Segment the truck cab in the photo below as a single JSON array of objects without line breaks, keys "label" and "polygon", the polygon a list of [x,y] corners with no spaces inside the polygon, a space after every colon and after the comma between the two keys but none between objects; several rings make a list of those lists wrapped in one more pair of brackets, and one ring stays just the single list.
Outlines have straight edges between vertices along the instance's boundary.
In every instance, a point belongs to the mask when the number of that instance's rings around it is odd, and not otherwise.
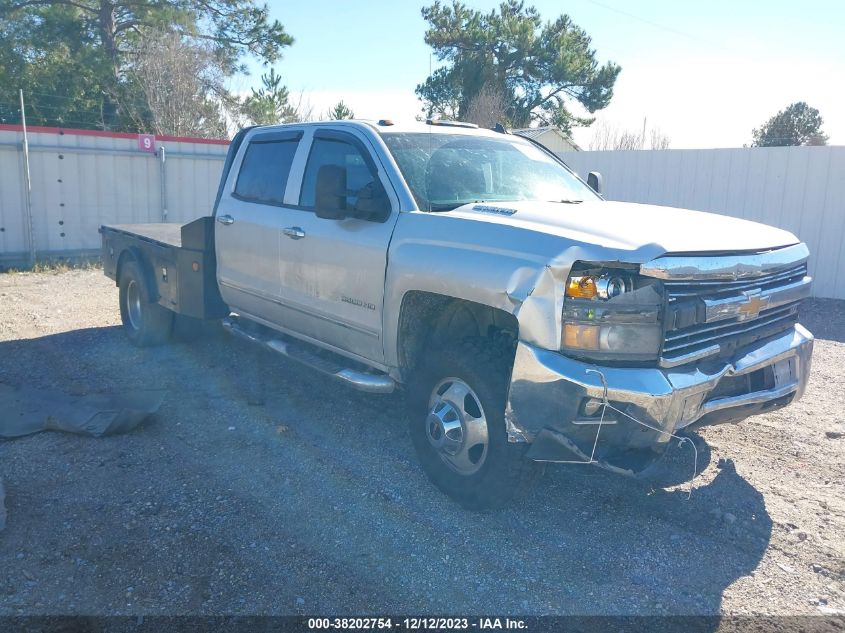
[{"label": "truck cab", "polygon": [[383,341],[384,285],[389,246],[399,214],[408,204],[389,177],[391,164],[382,143],[361,124],[336,124],[288,126],[281,130],[256,129],[247,133],[234,160],[217,207],[215,238],[218,283],[224,301],[245,317],[284,330],[386,370]]}]

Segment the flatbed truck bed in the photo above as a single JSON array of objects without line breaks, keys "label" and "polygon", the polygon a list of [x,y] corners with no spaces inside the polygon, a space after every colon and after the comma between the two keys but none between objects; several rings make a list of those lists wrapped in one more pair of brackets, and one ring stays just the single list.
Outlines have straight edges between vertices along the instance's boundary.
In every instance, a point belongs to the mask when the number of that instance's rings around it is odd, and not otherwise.
[{"label": "flatbed truck bed", "polygon": [[141,224],[130,224],[104,225],[101,230],[101,234],[106,230],[114,233],[118,233],[142,240],[151,242],[166,247],[170,246],[178,248],[182,248],[182,229],[185,225],[166,223],[143,223]]},{"label": "flatbed truck bed", "polygon": [[229,314],[229,310],[221,298],[216,281],[216,262],[214,250],[213,217],[203,217],[184,225],[166,223],[103,225],[99,230],[102,236],[102,256],[105,274],[119,285],[123,264],[134,259],[142,268],[149,283],[148,291],[158,304],[180,315],[202,319],[222,318]]}]

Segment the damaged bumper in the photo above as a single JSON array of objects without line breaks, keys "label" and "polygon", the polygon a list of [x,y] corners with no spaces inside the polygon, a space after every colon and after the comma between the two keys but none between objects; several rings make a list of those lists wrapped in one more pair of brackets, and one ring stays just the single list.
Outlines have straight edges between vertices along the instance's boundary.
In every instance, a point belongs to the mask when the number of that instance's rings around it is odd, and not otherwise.
[{"label": "damaged bumper", "polygon": [[[670,440],[670,434],[681,429],[742,420],[749,416],[781,407],[801,397],[809,377],[813,337],[804,327],[796,324],[791,330],[739,350],[730,361],[711,361],[668,369],[596,366],[520,342],[516,353],[506,417],[510,442],[532,442],[528,457],[540,461],[588,461],[595,443],[597,460],[610,459],[614,452],[643,449],[660,452]],[[613,406],[653,428],[648,428],[610,410],[605,415],[597,443],[596,439],[604,389],[600,375],[588,371],[600,370],[607,382],[607,398]]]}]

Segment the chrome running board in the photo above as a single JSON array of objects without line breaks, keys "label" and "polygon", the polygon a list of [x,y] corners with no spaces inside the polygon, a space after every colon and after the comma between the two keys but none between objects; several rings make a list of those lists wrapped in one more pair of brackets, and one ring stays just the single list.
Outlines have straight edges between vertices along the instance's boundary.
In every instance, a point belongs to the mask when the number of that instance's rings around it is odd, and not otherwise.
[{"label": "chrome running board", "polygon": [[260,345],[361,391],[373,393],[392,393],[395,388],[395,381],[384,373],[373,373],[344,366],[344,360],[341,356],[314,348],[308,344],[288,338],[260,325],[249,323],[247,327],[243,326],[236,317],[230,317],[222,321],[223,328],[237,337]]}]

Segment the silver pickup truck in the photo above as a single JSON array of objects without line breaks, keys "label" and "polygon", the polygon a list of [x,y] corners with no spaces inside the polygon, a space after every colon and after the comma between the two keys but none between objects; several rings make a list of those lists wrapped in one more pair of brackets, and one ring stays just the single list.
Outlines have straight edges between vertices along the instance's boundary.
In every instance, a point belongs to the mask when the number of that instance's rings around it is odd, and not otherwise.
[{"label": "silver pickup truck", "polygon": [[311,123],[246,129],[234,138],[227,156],[212,216],[181,226],[163,224],[102,226],[104,271],[119,285],[121,314],[128,337],[139,346],[164,343],[179,320],[221,319],[228,330],[363,391],[383,393],[403,386],[410,396],[410,435],[425,472],[439,488],[469,508],[494,507],[519,497],[538,478],[545,462],[577,462],[635,474],[648,469],[680,432],[704,425],[736,421],[786,405],[803,394],[810,370],[813,336],[798,323],[798,304],[810,294],[806,246],[786,231],[733,218],[679,209],[605,201],[598,193],[600,176],[591,174],[589,187],[550,152],[525,138],[463,124],[434,121],[402,125],[385,120]]}]

